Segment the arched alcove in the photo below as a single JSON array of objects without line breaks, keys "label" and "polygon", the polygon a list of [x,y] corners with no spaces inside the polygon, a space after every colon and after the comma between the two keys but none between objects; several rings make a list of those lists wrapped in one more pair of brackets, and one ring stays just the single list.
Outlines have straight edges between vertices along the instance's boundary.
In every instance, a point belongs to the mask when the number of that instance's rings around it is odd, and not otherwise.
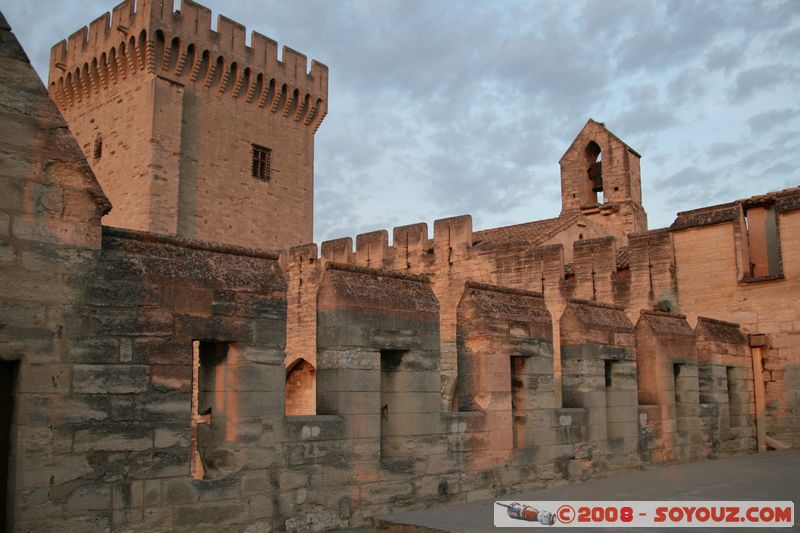
[{"label": "arched alcove", "polygon": [[603,203],[603,184],[602,161],[602,152],[600,147],[596,142],[592,141],[587,144],[585,151],[586,165],[585,187],[587,203]]},{"label": "arched alcove", "polygon": [[287,369],[285,388],[285,416],[315,415],[316,410],[316,369],[304,359],[300,358],[290,365]]}]

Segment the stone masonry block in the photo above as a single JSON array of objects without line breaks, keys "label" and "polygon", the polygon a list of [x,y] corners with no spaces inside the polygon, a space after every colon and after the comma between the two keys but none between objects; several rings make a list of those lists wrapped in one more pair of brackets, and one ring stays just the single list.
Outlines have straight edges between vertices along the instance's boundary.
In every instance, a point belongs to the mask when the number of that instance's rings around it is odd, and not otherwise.
[{"label": "stone masonry block", "polygon": [[150,376],[150,367],[142,365],[75,365],[73,369],[72,387],[75,392],[80,393],[125,394],[143,392],[147,389]]},{"label": "stone masonry block", "polygon": [[174,518],[176,527],[183,528],[191,528],[215,526],[222,526],[226,524],[232,524],[246,522],[249,516],[249,509],[246,503],[231,501],[223,502],[209,502],[180,506],[176,507]]},{"label": "stone masonry block", "polygon": [[144,500],[144,481],[124,481],[114,484],[114,509],[121,509],[125,507],[141,507]]},{"label": "stone masonry block", "polygon": [[153,437],[151,425],[133,422],[105,422],[93,424],[75,430],[73,441],[73,447],[75,452],[84,452],[92,450],[117,451],[140,451],[149,449],[153,447]]}]

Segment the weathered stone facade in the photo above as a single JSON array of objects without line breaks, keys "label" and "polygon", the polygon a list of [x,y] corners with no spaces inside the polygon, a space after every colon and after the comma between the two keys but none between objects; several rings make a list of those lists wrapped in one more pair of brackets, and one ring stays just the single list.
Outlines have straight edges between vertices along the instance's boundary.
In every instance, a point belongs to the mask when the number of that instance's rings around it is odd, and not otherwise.
[{"label": "weathered stone facade", "polygon": [[[135,13],[129,1],[98,21],[54,49],[51,91],[67,122],[40,83],[5,21],[0,18],[0,306],[0,462],[3,520],[9,531],[68,529],[84,531],[309,531],[368,524],[371,516],[444,503],[471,501],[649,464],[751,452],[765,446],[765,435],[796,446],[800,432],[799,361],[800,188],[680,214],[671,228],[647,231],[637,154],[599,123],[590,120],[561,159],[563,210],[558,218],[474,232],[469,215],[435,221],[431,239],[426,224],[414,224],[384,231],[329,242],[282,248],[310,240],[311,141],[325,111],[327,71],[290,51],[273,62],[274,43],[258,36],[246,50],[243,27],[220,17],[219,33],[209,33],[209,10],[184,0],[181,13],[164,13],[155,3],[139,0]],[[244,206],[234,215],[203,201],[198,191],[229,186],[237,210],[237,195],[258,187],[246,166],[237,171],[246,181],[224,184],[197,153],[251,162],[224,133],[204,133],[188,146],[186,122],[212,120],[258,108],[275,140],[273,156],[307,161],[300,187]],[[254,241],[249,210],[253,205],[264,212],[276,234]],[[205,46],[223,59],[221,70],[201,75]],[[187,174],[196,171],[196,198],[187,201]],[[103,130],[100,162],[94,160],[95,127]],[[139,117],[110,134],[104,129],[130,115]],[[100,226],[113,202],[112,221],[129,229]],[[289,62],[297,60],[298,75],[287,82]],[[190,221],[201,213],[208,226]]]}]

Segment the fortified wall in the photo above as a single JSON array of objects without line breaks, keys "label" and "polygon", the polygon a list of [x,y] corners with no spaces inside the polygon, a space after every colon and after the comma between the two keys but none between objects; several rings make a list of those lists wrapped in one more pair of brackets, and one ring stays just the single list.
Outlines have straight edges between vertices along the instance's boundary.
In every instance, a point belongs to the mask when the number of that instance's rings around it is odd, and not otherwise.
[{"label": "fortified wall", "polygon": [[[388,246],[388,231],[380,231],[357,235],[355,251],[350,237],[322,243],[320,255],[315,244],[292,248],[288,254],[289,294],[287,353],[287,368],[296,365],[300,359],[314,365],[315,343],[315,295],[326,264],[332,262],[428,275],[441,306],[442,403],[445,408],[457,410],[457,310],[466,282],[475,281],[543,293],[548,311],[555,317],[561,316],[569,298],[576,298],[611,303],[623,307],[632,321],[638,320],[639,310],[655,308],[678,311],[672,238],[667,229],[627,235],[627,246],[618,246],[618,240],[612,236],[576,240],[570,248],[571,262],[565,263],[565,250],[562,244],[540,245],[533,242],[500,240],[493,230],[473,232],[471,217],[467,215],[435,221],[433,238],[429,240],[427,223],[393,228],[393,246]],[[555,324],[552,334],[558,346],[560,328]],[[567,226],[579,229],[580,222],[569,219]],[[560,374],[560,365],[557,361],[555,371]]]},{"label": "fortified wall", "polygon": [[[390,246],[386,230],[347,238],[275,251],[100,225],[111,206],[64,119],[46,93],[5,21],[0,18],[0,117],[9,127],[0,134],[0,334],[2,519],[8,530],[151,531],[311,531],[366,525],[377,515],[453,502],[468,502],[663,462],[695,460],[764,449],[767,436],[786,441],[796,436],[796,309],[800,197],[799,189],[681,214],[671,229],[647,231],[637,191],[638,157],[601,124],[590,120],[573,145],[590,170],[561,164],[564,183],[580,183],[585,202],[552,219],[474,232],[469,215],[435,221],[432,238],[425,223],[394,228]],[[159,11],[142,1],[138,13]]]}]

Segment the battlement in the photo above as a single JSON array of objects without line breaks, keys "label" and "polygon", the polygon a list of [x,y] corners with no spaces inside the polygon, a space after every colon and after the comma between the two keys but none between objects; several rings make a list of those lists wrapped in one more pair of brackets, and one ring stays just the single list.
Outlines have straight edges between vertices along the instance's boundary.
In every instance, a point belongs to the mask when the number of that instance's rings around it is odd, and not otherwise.
[{"label": "battlement", "polygon": [[392,228],[393,242],[389,245],[388,230],[379,230],[356,235],[354,250],[352,237],[345,237],[322,242],[320,247],[321,255],[317,258],[317,246],[310,244],[294,247],[290,251],[289,257],[312,262],[319,259],[329,262],[353,264],[374,268],[387,268],[392,269],[411,268],[412,264],[421,256],[433,256],[439,251],[450,254],[455,250],[465,251],[472,248],[472,220],[470,215],[463,215],[434,221],[434,238],[430,240],[427,222],[418,223]]},{"label": "battlement", "polygon": [[670,230],[660,229],[630,235],[628,247],[618,247],[616,239],[610,236],[574,241],[572,245],[574,261],[565,265],[563,244],[540,245],[521,242],[500,243],[490,247],[474,246],[472,220],[469,215],[434,220],[433,238],[429,236],[428,224],[424,222],[396,227],[391,230],[393,237],[391,246],[388,239],[389,230],[379,230],[322,242],[319,248],[313,244],[294,247],[289,252],[290,262],[317,265],[333,262],[387,270],[437,271],[461,261],[482,261],[481,257],[497,257],[500,262],[506,256],[516,261],[525,256],[525,261],[536,265],[533,279],[542,278],[557,288],[567,283],[565,297],[581,298],[591,301],[618,301],[615,285],[617,278],[624,280],[629,272],[645,294],[660,296],[664,289],[671,286],[674,273],[674,262]]},{"label": "battlement", "polygon": [[49,91],[60,107],[75,106],[127,79],[143,74],[162,77],[178,83],[240,99],[305,124],[316,131],[327,112],[328,67],[312,59],[309,70],[306,56],[284,45],[279,60],[277,42],[254,31],[247,46],[246,27],[219,14],[217,18],[217,29],[213,30],[211,24],[211,10],[190,0],[182,0],[180,9],[173,11],[171,2],[156,2],[152,0],[127,0],[52,47],[49,74]]}]

